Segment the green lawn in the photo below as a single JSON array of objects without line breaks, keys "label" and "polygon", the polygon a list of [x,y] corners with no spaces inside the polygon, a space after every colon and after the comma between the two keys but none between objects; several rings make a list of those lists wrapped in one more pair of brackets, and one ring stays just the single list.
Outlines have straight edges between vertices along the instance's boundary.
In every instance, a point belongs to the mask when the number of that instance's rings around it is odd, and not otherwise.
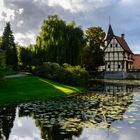
[{"label": "green lawn", "polygon": [[0,68],[0,75],[10,75],[17,74],[17,72],[13,70],[7,70],[3,69],[2,71]]},{"label": "green lawn", "polygon": [[0,105],[18,103],[23,103],[21,102],[40,100],[46,100],[61,97],[65,97],[71,94],[84,92],[83,91],[86,89],[79,87],[75,87],[69,86],[62,84],[57,83],[49,80],[37,77],[32,76],[28,76],[26,77],[22,77],[14,78],[2,79],[4,80],[0,82]]}]

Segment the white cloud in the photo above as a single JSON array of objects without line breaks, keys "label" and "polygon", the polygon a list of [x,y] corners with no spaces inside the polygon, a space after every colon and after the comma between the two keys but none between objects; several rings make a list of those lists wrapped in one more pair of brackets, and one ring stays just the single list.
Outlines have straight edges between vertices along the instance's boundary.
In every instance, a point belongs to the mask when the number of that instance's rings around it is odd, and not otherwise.
[{"label": "white cloud", "polygon": [[18,27],[21,27],[24,22],[23,20],[20,20],[17,24]]},{"label": "white cloud", "polygon": [[1,14],[4,8],[3,0],[1,0],[0,3],[0,14]]},{"label": "white cloud", "polygon": [[121,0],[121,3],[124,4],[133,4],[135,0]]},{"label": "white cloud", "polygon": [[35,44],[35,34],[30,32],[25,33],[27,34],[17,33],[14,34],[15,38],[15,42],[18,42],[21,46],[25,46],[25,42],[28,44]]},{"label": "white cloud", "polygon": [[85,8],[84,7],[82,3],[78,0],[75,2],[71,0],[48,0],[48,4],[49,6],[53,6],[58,5],[67,10],[70,10],[72,12],[76,12],[81,10]]},{"label": "white cloud", "polygon": [[0,35],[1,37],[3,33],[1,32],[3,31],[0,31]]},{"label": "white cloud", "polygon": [[17,119],[17,125],[20,129],[23,125],[22,122],[20,119]]},{"label": "white cloud", "polygon": [[18,14],[22,14],[24,12],[24,8],[21,8],[16,11]]},{"label": "white cloud", "polygon": [[1,17],[6,21],[9,21],[14,20],[15,16],[15,11],[10,9],[5,9],[4,8],[3,13],[6,13],[4,14],[6,15]]},{"label": "white cloud", "polygon": [[85,12],[83,11],[93,10],[97,8],[103,7],[109,4],[110,2],[110,0],[107,1],[103,0],[85,0],[87,1],[83,0],[48,0],[48,4],[49,6],[53,6],[58,5],[67,10],[70,10],[72,12],[78,12],[82,11]]},{"label": "white cloud", "polygon": [[0,20],[4,19],[2,20],[7,21],[9,21],[14,20],[15,16],[15,11],[11,9],[7,8],[4,7],[4,5],[3,0],[1,0],[0,3]]},{"label": "white cloud", "polygon": [[105,131],[102,129],[98,129],[92,128],[94,129],[90,128],[85,128],[80,136],[81,137],[76,138],[75,136],[75,140],[107,140],[107,136],[108,138],[106,131]]},{"label": "white cloud", "polygon": [[[35,35],[37,36],[39,34],[43,20],[47,18],[48,15],[53,15],[57,14],[61,18],[69,22],[74,20],[77,25],[81,25],[85,29],[91,26],[101,26],[106,32],[108,24],[108,17],[111,16],[112,18],[111,22],[114,30],[116,34],[125,33],[127,38],[127,41],[131,49],[136,52],[140,52],[140,48],[134,46],[139,46],[140,42],[139,40],[140,32],[140,26],[138,26],[140,23],[139,15],[140,17],[140,2],[137,0],[0,0],[0,32],[2,32],[5,25],[6,20],[11,20],[12,29],[15,34],[19,33],[23,35],[22,38],[16,36],[16,40],[21,44],[28,45],[33,42],[35,42]],[[130,11],[131,8],[131,13]]]},{"label": "white cloud", "polygon": [[13,128],[11,130],[10,137],[9,135],[9,140],[28,140],[41,139],[40,136],[40,132],[39,128],[36,127],[35,122],[32,118],[28,117],[16,117],[16,119],[15,119]]}]

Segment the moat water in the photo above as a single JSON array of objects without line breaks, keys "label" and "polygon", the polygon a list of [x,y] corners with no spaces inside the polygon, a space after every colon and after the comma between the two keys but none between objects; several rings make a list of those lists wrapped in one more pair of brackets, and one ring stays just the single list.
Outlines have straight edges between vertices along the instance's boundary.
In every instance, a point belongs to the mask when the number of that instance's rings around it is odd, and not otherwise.
[{"label": "moat water", "polygon": [[0,107],[0,140],[139,140],[140,138],[140,87],[129,86],[125,85],[108,85],[104,84],[94,86],[91,92],[65,98],[58,100],[59,99],[46,102],[33,102],[25,103],[13,106]]}]

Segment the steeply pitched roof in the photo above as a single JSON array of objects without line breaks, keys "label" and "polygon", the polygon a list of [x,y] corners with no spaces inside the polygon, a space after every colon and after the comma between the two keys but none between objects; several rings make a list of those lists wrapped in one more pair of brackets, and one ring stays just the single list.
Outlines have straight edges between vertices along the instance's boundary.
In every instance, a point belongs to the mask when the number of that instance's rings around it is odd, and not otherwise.
[{"label": "steeply pitched roof", "polygon": [[112,38],[113,38],[114,34],[111,24],[109,24],[109,26],[107,34],[105,40],[107,41],[107,45],[109,43]]},{"label": "steeply pitched roof", "polygon": [[129,53],[133,54],[133,53],[130,49],[127,43],[123,37],[121,37],[114,35],[114,34],[111,24],[109,24],[109,26],[108,31],[106,36],[105,41],[107,41],[107,47],[108,45],[114,36],[120,45],[124,50],[125,51]]},{"label": "steeply pitched roof", "polygon": [[115,36],[116,39],[123,49],[127,52],[133,54],[133,53],[130,49],[127,43],[124,38],[117,36]]}]

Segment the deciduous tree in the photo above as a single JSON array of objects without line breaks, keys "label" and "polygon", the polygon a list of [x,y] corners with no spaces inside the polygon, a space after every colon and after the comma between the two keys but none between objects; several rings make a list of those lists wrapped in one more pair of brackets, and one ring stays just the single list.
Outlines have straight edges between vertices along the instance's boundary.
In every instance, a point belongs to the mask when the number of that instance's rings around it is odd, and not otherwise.
[{"label": "deciduous tree", "polygon": [[104,43],[105,33],[102,29],[101,27],[91,27],[87,29],[86,32],[87,45],[86,48],[84,48],[82,59],[82,65],[86,67],[88,70],[93,71],[91,70],[96,70],[97,67],[104,64],[103,57],[104,53],[103,55],[103,48],[101,47],[104,47]]},{"label": "deciduous tree", "polygon": [[19,57],[20,63],[22,66],[22,68],[23,66],[25,70],[26,69],[28,68],[31,72],[31,67],[33,64],[34,56],[33,58],[34,52],[33,50],[34,46],[30,45],[26,48],[24,47],[20,47],[19,52]]},{"label": "deciduous tree", "polygon": [[73,22],[69,24],[66,24],[66,22],[58,17],[59,16],[49,16],[47,20],[44,20],[41,30],[40,34],[37,38],[36,45],[36,50],[35,48],[36,55],[40,60],[42,63],[46,61],[55,62],[60,63],[58,64],[69,63],[73,65],[77,65],[79,63],[80,59],[80,55],[81,51],[85,44],[84,35],[84,34],[81,28],[76,26],[75,25]]}]

